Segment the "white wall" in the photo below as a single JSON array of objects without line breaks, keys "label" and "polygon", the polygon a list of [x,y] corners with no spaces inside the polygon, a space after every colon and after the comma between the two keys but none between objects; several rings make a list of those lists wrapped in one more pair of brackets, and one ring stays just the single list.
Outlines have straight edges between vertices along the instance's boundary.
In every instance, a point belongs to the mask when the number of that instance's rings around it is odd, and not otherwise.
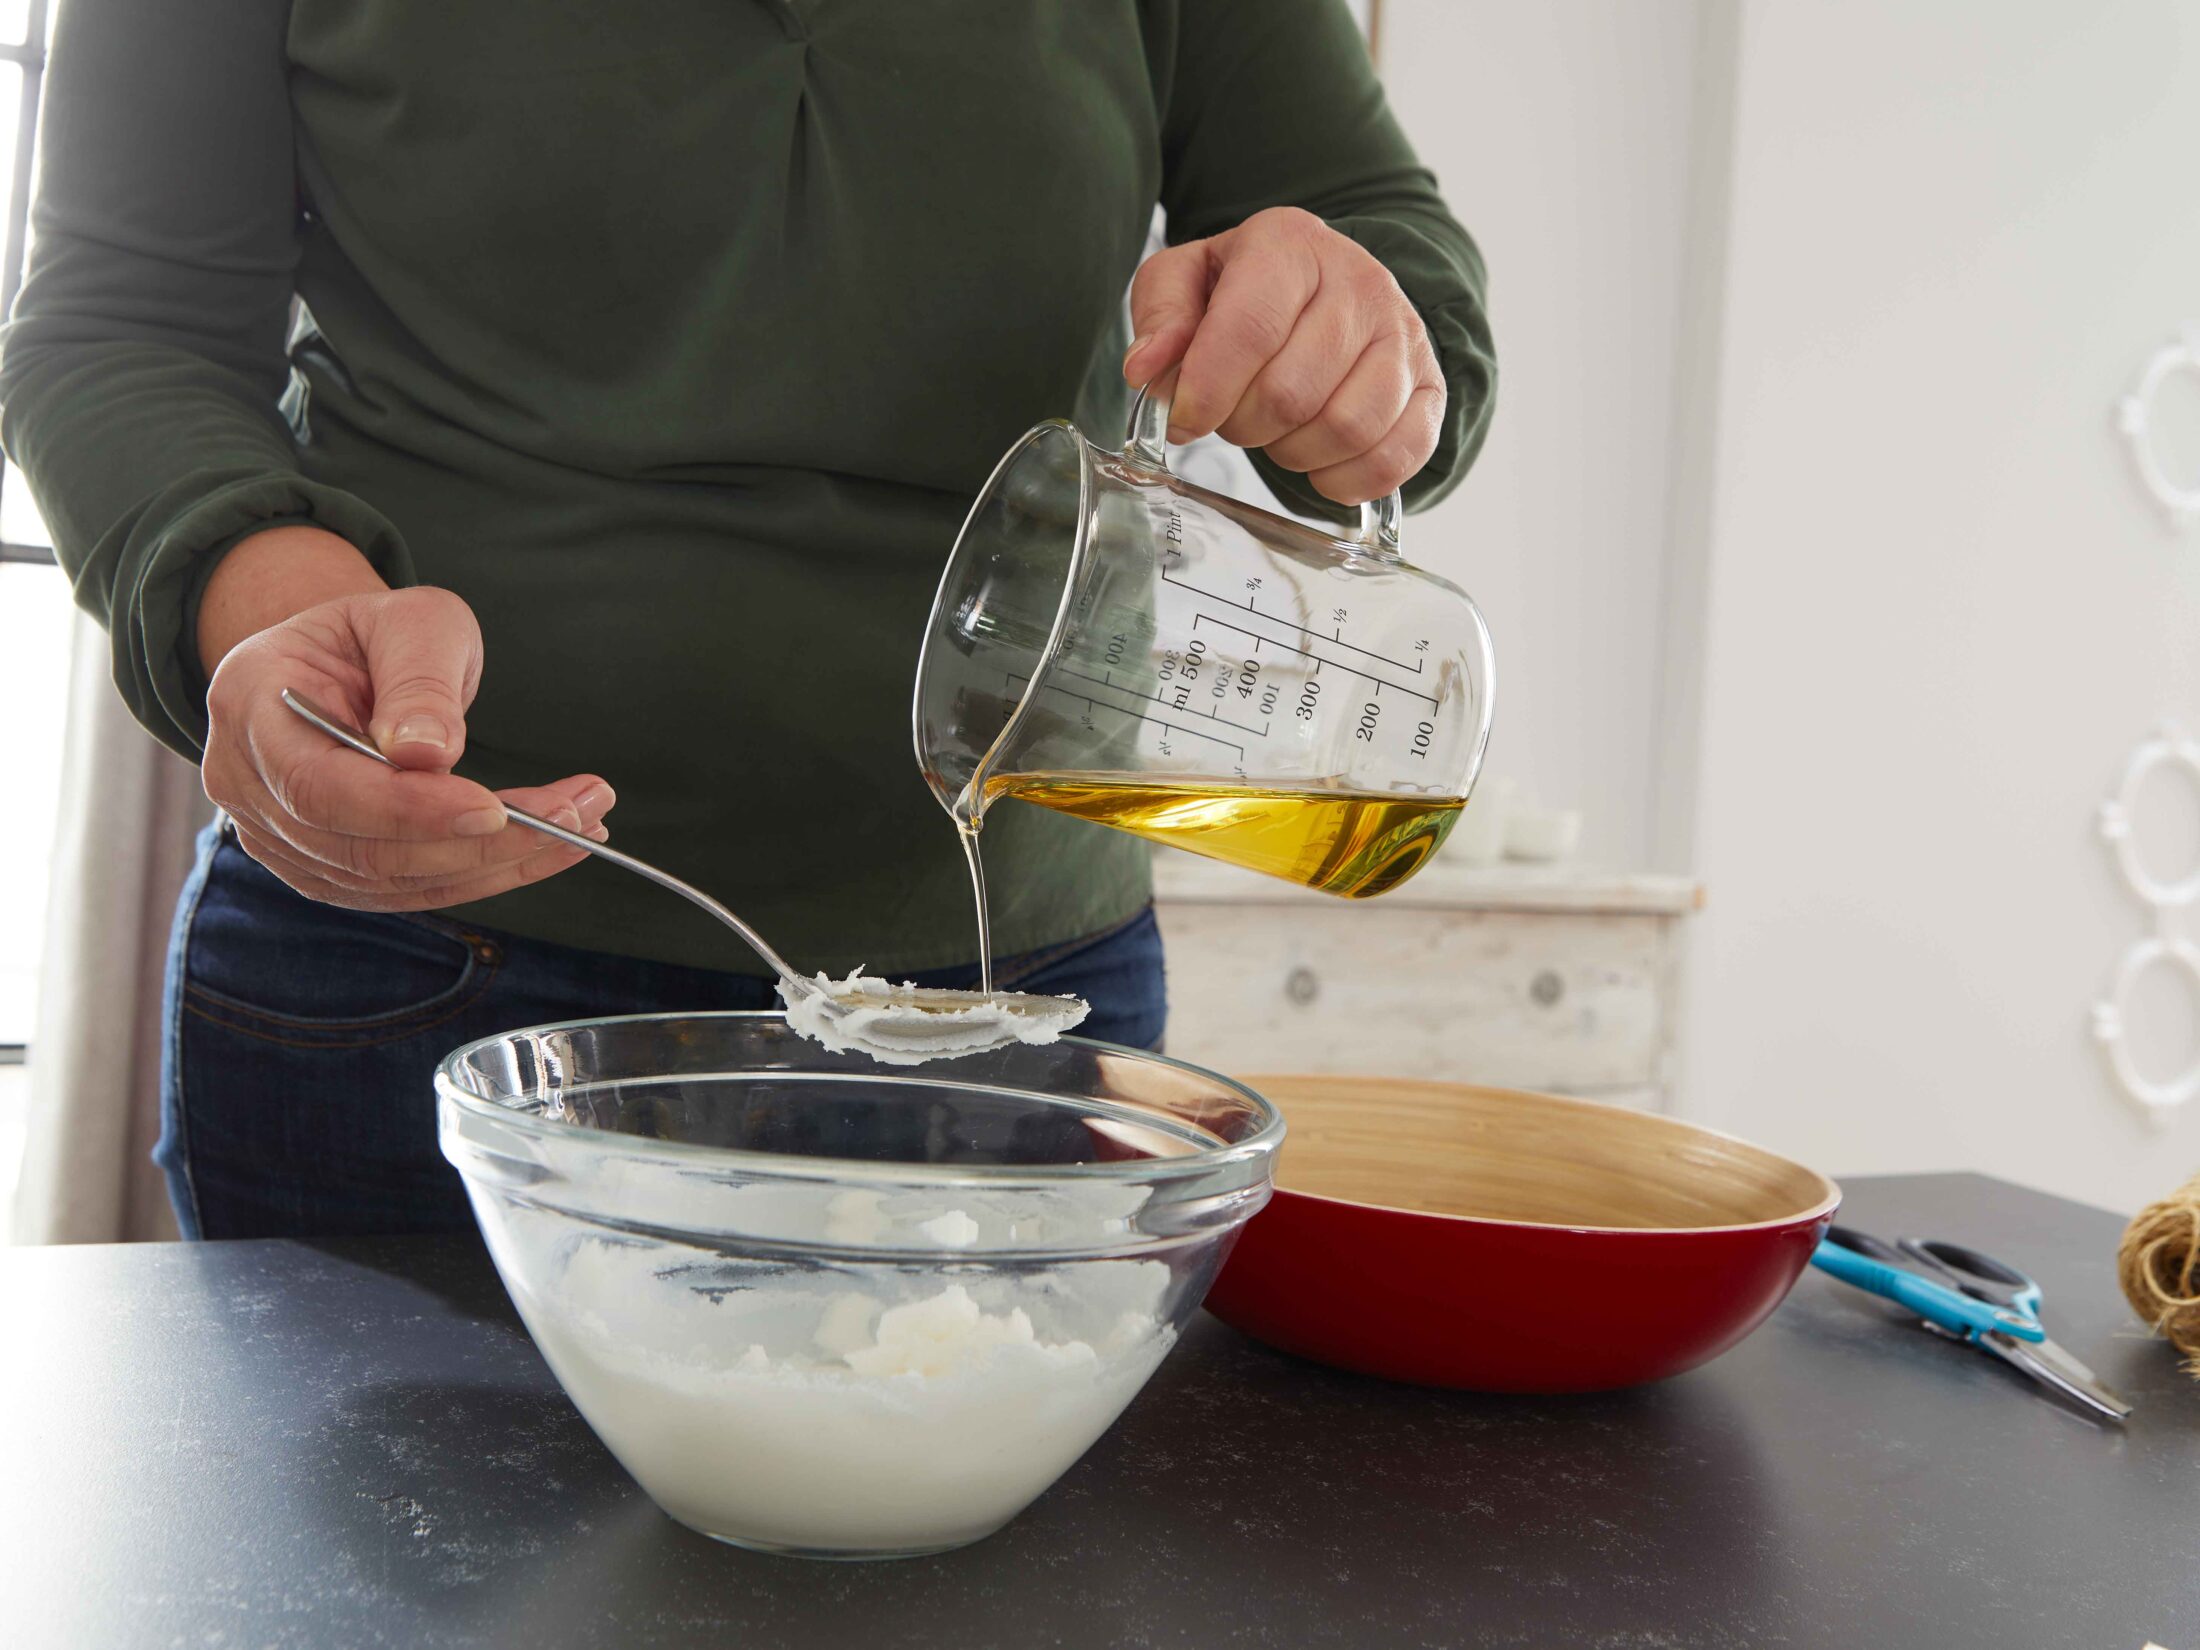
[{"label": "white wall", "polygon": [[1492,765],[1591,809],[1595,858],[1694,868],[1710,888],[1695,947],[1685,1111],[1841,1173],[1972,1166],[2120,1207],[2157,1195],[2200,1164],[2200,1109],[2157,1134],[2110,1085],[2087,1012],[2147,919],[2115,877],[2093,824],[2133,742],[2167,714],[2200,729],[2200,533],[2178,541],[2136,487],[2109,413],[2147,352],[2200,312],[2200,8],[2169,0],[2081,8],[2058,0],[1705,0],[1693,5],[1386,0],[1383,65],[1400,113],[1490,255],[1503,389],[1492,447],[1463,493],[1415,531],[1414,551],[1455,571],[1488,607],[1504,672]]},{"label": "white wall", "polygon": [[1526,781],[1549,802],[1585,810],[1587,855],[1610,864],[1642,865],[1650,854],[1649,811],[1677,325],[1682,311],[1697,24],[1695,0],[1384,0],[1379,60],[1394,108],[1488,259],[1500,374],[1499,413],[1477,471],[1443,506],[1408,523],[1407,554],[1463,584],[1485,610],[1498,648],[1498,709],[1487,771]]},{"label": "white wall", "polygon": [[2200,726],[2200,539],[2175,540],[2136,488],[2108,415],[2144,355],[2200,309],[2200,12],[2172,0],[2077,8],[2054,0],[1861,4],[1767,0],[1742,11],[1716,427],[1695,862],[1712,891],[1696,954],[1692,1113],[1841,1170],[1974,1166],[2121,1207],[2158,1195],[2200,1163],[2200,1110],[2158,1136],[2108,1087],[2086,1012],[2143,922],[2092,833],[2096,809],[2136,739],[2168,712]]}]

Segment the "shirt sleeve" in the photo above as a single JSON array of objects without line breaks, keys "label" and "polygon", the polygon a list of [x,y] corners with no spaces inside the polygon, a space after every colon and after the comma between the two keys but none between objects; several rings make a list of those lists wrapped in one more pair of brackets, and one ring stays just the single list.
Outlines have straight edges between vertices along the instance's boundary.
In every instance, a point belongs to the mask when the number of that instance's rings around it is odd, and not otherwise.
[{"label": "shirt sleeve", "polygon": [[73,0],[59,9],[40,133],[41,171],[29,272],[0,347],[0,443],[26,473],[78,602],[110,630],[115,681],[138,720],[170,747],[195,758],[205,740],[204,682],[195,648],[196,602],[216,561],[237,540],[268,525],[309,522],[345,536],[393,583],[410,582],[410,568],[395,528],[359,499],[306,477],[283,401],[290,379],[286,347],[300,230],[284,43],[288,0]]},{"label": "shirt sleeve", "polygon": [[[1485,437],[1494,403],[1496,366],[1484,300],[1485,269],[1475,244],[1450,212],[1392,116],[1359,32],[1340,0],[1180,0],[1172,61],[1165,68],[1162,201],[1172,244],[1220,233],[1265,208],[1286,204],[1313,212],[1382,261],[1419,312],[1440,362],[1449,394],[1437,451],[1403,490],[1408,507],[1423,507],[1447,495],[1469,468]],[[1342,513],[1298,475],[1255,453],[1252,461],[1288,508],[1334,519]]]}]

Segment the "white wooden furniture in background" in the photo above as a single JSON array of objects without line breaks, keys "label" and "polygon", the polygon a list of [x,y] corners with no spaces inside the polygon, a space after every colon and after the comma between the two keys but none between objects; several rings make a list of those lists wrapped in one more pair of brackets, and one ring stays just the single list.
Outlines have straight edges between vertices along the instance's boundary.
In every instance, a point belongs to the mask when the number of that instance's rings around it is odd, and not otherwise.
[{"label": "white wooden furniture in background", "polygon": [[1218,1069],[1412,1076],[1572,1094],[1660,1110],[1672,1109],[1685,922],[1701,903],[1700,886],[1686,877],[1610,873],[1562,866],[1429,867],[1404,886],[1370,901],[1345,901],[1177,852],[1156,854],[1157,911],[1169,951],[1169,1054]]}]

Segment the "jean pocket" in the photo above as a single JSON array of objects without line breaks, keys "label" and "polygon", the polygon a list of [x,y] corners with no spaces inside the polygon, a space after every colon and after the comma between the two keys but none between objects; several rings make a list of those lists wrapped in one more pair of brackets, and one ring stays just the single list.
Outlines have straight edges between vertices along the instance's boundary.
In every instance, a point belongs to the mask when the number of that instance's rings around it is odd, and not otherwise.
[{"label": "jean pocket", "polygon": [[293,892],[230,841],[218,848],[192,920],[183,955],[182,1004],[188,1013],[235,1031],[292,1046],[360,1047],[410,1036],[463,1013],[490,987],[502,963],[502,946],[495,938],[436,915],[362,913],[319,904]]}]

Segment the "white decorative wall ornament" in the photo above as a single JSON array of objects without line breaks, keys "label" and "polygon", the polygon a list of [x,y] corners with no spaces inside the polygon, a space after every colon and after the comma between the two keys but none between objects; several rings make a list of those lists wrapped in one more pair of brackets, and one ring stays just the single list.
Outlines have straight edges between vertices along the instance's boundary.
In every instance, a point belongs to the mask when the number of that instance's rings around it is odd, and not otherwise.
[{"label": "white decorative wall ornament", "polygon": [[2200,376],[2200,323],[2186,323],[2173,341],[2158,349],[2144,365],[2137,386],[2118,401],[2116,423],[2130,443],[2142,483],[2167,513],[2173,526],[2186,530],[2200,523],[2200,476],[2182,480],[2169,474],[2154,440],[2154,403],[2163,385],[2180,372]]},{"label": "white decorative wall ornament", "polygon": [[2101,805],[2098,821],[2101,836],[2109,843],[2125,881],[2152,914],[2154,933],[2134,943],[2120,960],[2108,995],[2096,1003],[2091,1014],[2094,1034],[2104,1048],[2117,1081],[2157,1124],[2166,1124],[2173,1112],[2200,1092],[2200,1060],[2168,1079],[2151,1079],[2139,1070],[2128,1046],[2126,1004],[2139,979],[2150,968],[2163,965],[2177,971],[2200,1002],[2200,947],[2178,931],[2178,914],[2200,901],[2200,863],[2174,879],[2157,876],[2143,861],[2134,834],[2138,799],[2148,777],[2159,767],[2178,768],[2200,787],[2200,742],[2167,721],[2133,750],[2116,795]]}]

